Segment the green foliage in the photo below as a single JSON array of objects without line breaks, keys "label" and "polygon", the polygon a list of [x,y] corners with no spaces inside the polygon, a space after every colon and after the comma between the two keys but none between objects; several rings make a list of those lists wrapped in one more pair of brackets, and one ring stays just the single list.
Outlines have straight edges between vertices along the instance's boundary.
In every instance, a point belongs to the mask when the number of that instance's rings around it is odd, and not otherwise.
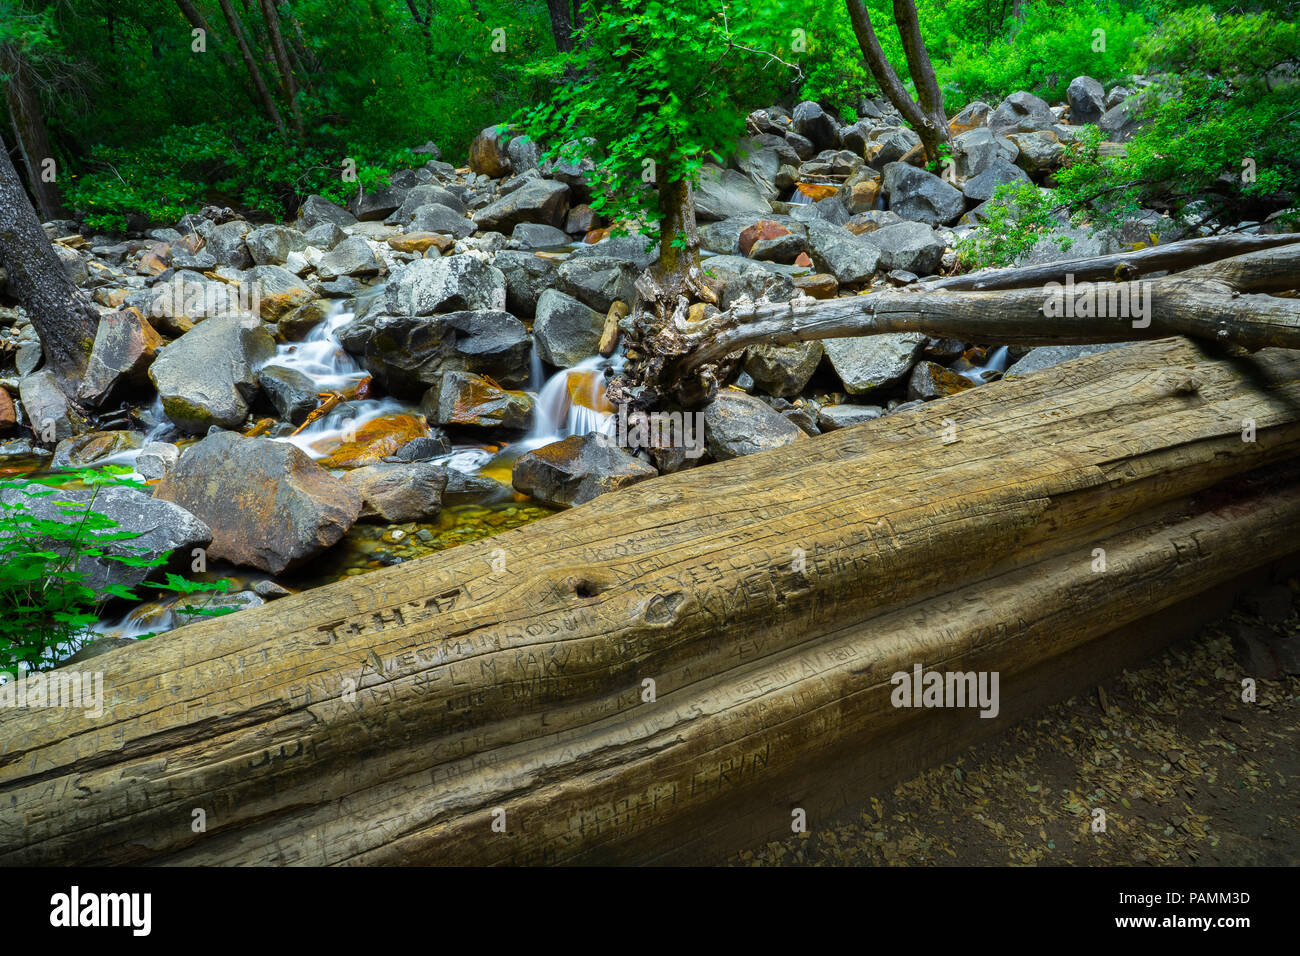
[{"label": "green foliage", "polygon": [[[986,218],[978,231],[958,242],[957,249],[960,265],[974,269],[1012,265],[1022,258],[1040,239],[1054,231],[1061,224],[1058,212],[1051,195],[1028,183],[1009,183],[999,186],[986,208]],[[1069,237],[1061,236],[1056,239],[1062,250],[1068,249],[1072,241]]]},{"label": "green foliage", "polygon": [[[112,599],[139,600],[134,590],[118,583],[93,589],[77,566],[82,559],[95,558],[137,568],[154,568],[166,564],[169,555],[150,556],[124,542],[140,537],[138,533],[116,530],[118,523],[92,509],[99,487],[110,483],[142,488],[138,483],[120,476],[125,469],[109,467],[100,472],[83,470],[37,480],[19,479],[0,482],[0,490],[17,490],[25,498],[50,498],[64,517],[53,519],[38,517],[21,497],[12,503],[0,502],[0,632],[0,671],[39,670],[53,666],[73,651],[90,635],[104,605]],[[186,593],[225,591],[228,582],[197,583],[168,574],[167,583],[146,586]],[[88,502],[61,500],[57,486],[73,482],[87,485],[94,489]],[[108,550],[115,543],[118,550],[141,552],[123,554]],[[226,613],[224,608],[209,613]]]},{"label": "green foliage", "polygon": [[1167,75],[1144,95],[1141,115],[1145,124],[1121,157],[1105,157],[1095,150],[1084,150],[1070,167],[1058,175],[1060,202],[1077,216],[1084,212],[1097,227],[1114,224],[1140,207],[1156,208],[1194,224],[1202,218],[1261,218],[1273,211],[1295,206],[1300,190],[1300,158],[1294,147],[1300,140],[1300,83],[1274,74],[1282,64],[1300,59],[1300,25],[1263,14],[1215,14],[1211,8],[1200,6],[1169,13],[1142,47],[1138,56]]},{"label": "green foliage", "polygon": [[750,108],[770,101],[790,78],[786,67],[772,55],[789,32],[777,29],[774,19],[780,11],[770,5],[742,3],[724,6],[705,0],[608,0],[589,23],[574,55],[549,62],[548,71],[558,85],[548,100],[518,116],[533,138],[549,148],[547,155],[573,160],[587,155],[596,163],[594,208],[613,219],[659,221],[658,196],[649,183],[695,181],[705,162],[721,162],[743,132],[744,117]]},{"label": "green foliage", "polygon": [[[75,175],[66,196],[93,228],[123,229],[130,214],[152,222],[173,222],[207,202],[238,206],[278,218],[292,215],[301,197],[315,192],[342,204],[361,187],[367,191],[387,185],[392,169],[413,166],[424,159],[406,149],[371,155],[345,144],[286,147],[268,121],[247,123],[212,123],[189,127],[176,126],[143,147],[97,147],[92,151],[89,174]],[[344,180],[342,160],[350,157],[356,164],[356,181]]]},{"label": "green foliage", "polygon": [[1018,25],[1008,19],[996,35],[983,40],[954,31],[930,49],[933,56],[947,60],[935,66],[949,110],[955,110],[976,99],[984,99],[994,105],[1011,92],[1026,90],[1054,102],[1063,100],[1070,80],[1079,75],[1090,75],[1106,86],[1126,76],[1138,43],[1152,27],[1136,4],[1085,0],[1037,0],[1023,4],[1024,22]]}]

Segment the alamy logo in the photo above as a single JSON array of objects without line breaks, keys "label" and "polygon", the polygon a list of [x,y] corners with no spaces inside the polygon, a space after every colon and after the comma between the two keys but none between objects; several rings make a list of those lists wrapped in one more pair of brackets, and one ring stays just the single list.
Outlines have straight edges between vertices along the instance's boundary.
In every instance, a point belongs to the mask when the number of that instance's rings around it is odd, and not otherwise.
[{"label": "alamy logo", "polygon": [[103,715],[103,672],[79,672],[60,669],[49,673],[37,672],[27,674],[20,670],[17,675],[0,670],[0,707],[17,708],[67,708],[82,709],[86,717],[97,718]]},{"label": "alamy logo", "polygon": [[626,404],[620,404],[618,412],[616,442],[625,449],[650,448],[661,449],[682,448],[688,458],[699,458],[704,452],[704,416],[702,412],[634,412],[630,415]]},{"label": "alamy logo", "polygon": [[999,672],[958,672],[924,671],[920,664],[915,664],[911,674],[901,671],[894,673],[891,678],[895,688],[891,695],[891,701],[895,707],[904,708],[919,707],[980,708],[980,718],[995,718],[999,712]]},{"label": "alamy logo", "polygon": [[1047,282],[1042,289],[1046,297],[1043,308],[1045,318],[1086,317],[1132,319],[1132,328],[1145,329],[1151,325],[1151,292],[1149,283],[1140,281],[1101,283],[1084,282],[1075,284],[1073,273],[1068,273],[1064,284],[1056,282]]},{"label": "alamy logo", "polygon": [[151,929],[151,893],[82,893],[77,885],[73,885],[68,893],[53,894],[50,901],[52,908],[50,919],[51,926],[65,928],[88,927],[131,927],[134,936],[149,936]]}]

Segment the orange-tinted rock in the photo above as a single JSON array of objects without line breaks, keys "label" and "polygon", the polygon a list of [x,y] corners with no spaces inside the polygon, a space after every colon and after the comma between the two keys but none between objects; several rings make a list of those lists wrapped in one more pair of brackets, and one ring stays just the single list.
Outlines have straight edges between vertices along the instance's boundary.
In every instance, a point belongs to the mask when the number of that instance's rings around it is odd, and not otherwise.
[{"label": "orange-tinted rock", "polygon": [[143,254],[137,263],[137,272],[144,275],[157,275],[169,269],[171,256],[170,247],[166,242],[156,242]]},{"label": "orange-tinted rock", "polygon": [[828,299],[836,297],[838,290],[838,283],[833,276],[825,273],[815,273],[794,278],[795,287],[802,291],[804,295],[817,299]]},{"label": "orange-tinted rock", "polygon": [[116,309],[121,307],[130,291],[123,288],[101,288],[94,291],[93,298],[97,304],[110,308]]},{"label": "orange-tinted rock", "polygon": [[974,387],[974,383],[961,375],[933,362],[921,361],[914,369],[909,381],[907,394],[909,399],[931,399],[944,397]]},{"label": "orange-tinted rock", "polygon": [[[416,438],[428,436],[431,432],[423,416],[404,414],[394,414],[376,418],[357,427],[354,434],[354,440],[338,443],[319,464],[327,468],[353,468],[380,462],[383,458],[391,456],[406,443]],[[326,450],[318,444],[312,446],[318,451]],[[329,439],[330,444],[338,439]]]},{"label": "orange-tinted rock", "polygon": [[852,213],[875,209],[880,195],[882,179],[879,177],[872,179],[855,183],[851,189],[849,206]]},{"label": "orange-tinted rock", "polygon": [[482,130],[471,142],[469,153],[469,168],[476,173],[483,174],[493,178],[500,178],[510,174],[511,166],[506,146],[505,138],[498,134],[498,127],[492,126]]},{"label": "orange-tinted rock", "polygon": [[427,232],[414,232],[390,237],[386,243],[396,251],[403,252],[425,253],[429,248],[436,248],[439,253],[444,252],[453,245],[455,241],[453,237],[437,233]]},{"label": "orange-tinted rock", "polygon": [[615,410],[606,397],[606,379],[600,370],[592,369],[570,373],[565,382],[571,403],[587,409],[612,415]]},{"label": "orange-tinted rock", "polygon": [[790,230],[774,220],[761,220],[743,230],[739,237],[739,247],[741,255],[748,257],[755,243],[761,240],[772,239],[792,234]]},{"label": "orange-tinted rock", "polygon": [[795,185],[800,192],[815,202],[834,196],[838,190],[838,186],[827,184],[812,184],[799,182]]},{"label": "orange-tinted rock", "polygon": [[121,452],[141,448],[143,444],[143,436],[137,432],[122,430],[89,432],[60,441],[56,447],[52,463],[54,467],[74,467],[85,466]]},{"label": "orange-tinted rock", "polygon": [[806,252],[798,255],[794,261],[794,265],[806,268],[813,267],[813,262]]},{"label": "orange-tinted rock", "polygon": [[612,227],[607,227],[609,226],[590,230],[584,237],[583,242],[586,244],[595,244],[609,237]]},{"label": "orange-tinted rock", "polygon": [[439,383],[428,390],[422,400],[422,409],[435,424],[480,427],[502,427],[512,429],[524,429],[532,425],[535,402],[532,396],[522,391],[504,389],[489,377],[466,372],[449,371],[443,374]]},{"label": "orange-tinted rock", "polygon": [[12,399],[4,389],[0,387],[0,434],[11,434],[17,426],[16,410]]}]

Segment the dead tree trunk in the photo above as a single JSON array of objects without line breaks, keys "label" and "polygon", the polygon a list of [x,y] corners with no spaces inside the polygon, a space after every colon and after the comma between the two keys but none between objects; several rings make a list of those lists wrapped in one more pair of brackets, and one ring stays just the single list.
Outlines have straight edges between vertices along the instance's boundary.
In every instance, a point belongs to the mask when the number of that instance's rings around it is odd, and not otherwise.
[{"label": "dead tree trunk", "polygon": [[917,91],[919,103],[910,96],[884,53],[863,0],[846,0],[851,26],[869,68],[885,96],[913,127],[921,138],[928,163],[938,162],[938,146],[950,141],[950,133],[939,87],[920,34],[919,24],[913,0],[894,0],[895,22],[902,39],[910,73]]},{"label": "dead tree trunk", "polygon": [[74,396],[78,378],[83,376],[97,330],[99,313],[95,307],[74,285],[56,256],[5,149],[0,141],[0,263],[5,267],[10,281],[38,334],[47,364],[61,379],[67,392]]},{"label": "dead tree trunk", "polygon": [[[1072,275],[1090,273],[1089,260],[1026,269],[1021,280],[1035,287],[985,291],[931,290],[926,284],[835,299],[741,305],[702,322],[676,321],[655,340],[660,350],[653,362],[631,361],[626,370],[631,382],[617,386],[622,393],[637,388],[694,405],[709,395],[729,357],[754,344],[786,345],[808,340],[898,332],[917,332],[972,341],[1024,345],[1077,344],[1145,340],[1177,335],[1255,350],[1267,347],[1300,348],[1300,299],[1271,294],[1300,289],[1300,240],[1276,245],[1160,278],[1073,284]],[[1002,283],[1016,282],[1003,275]]]},{"label": "dead tree trunk", "polygon": [[6,104],[12,121],[17,147],[22,158],[29,186],[40,218],[45,222],[58,218],[63,214],[62,200],[54,181],[46,175],[45,162],[53,160],[53,154],[39,98],[30,81],[29,70],[25,59],[13,43],[0,44],[0,69],[9,76],[4,84]]},{"label": "dead tree trunk", "polygon": [[[517,530],[154,638],[95,658],[90,669],[103,673],[101,714],[74,707],[0,707],[0,865],[179,864],[548,863],[717,859],[790,827],[792,805],[818,817],[835,809],[835,793],[865,796],[1044,705],[1077,692],[1160,645],[1172,610],[1297,548],[1293,527],[1300,516],[1300,356],[1275,350],[1252,357],[1253,374],[1178,338],[1109,351],[758,455],[652,479]],[[1002,674],[997,717],[962,708],[908,709],[891,705],[892,675],[914,668]],[[194,807],[205,809],[206,832],[190,828]],[[1242,441],[1242,419],[1255,422],[1254,441]]]},{"label": "dead tree trunk", "polygon": [[288,132],[281,114],[260,71],[251,51],[236,14],[230,4],[230,0],[219,0],[221,9],[242,56],[248,73],[266,114],[273,122],[282,136],[287,136]]},{"label": "dead tree trunk", "polygon": [[300,106],[298,102],[298,86],[296,77],[285,46],[280,27],[279,16],[271,0],[260,0],[261,9],[266,26],[270,45],[281,80],[282,87],[295,133],[300,140],[304,135],[304,129]]}]

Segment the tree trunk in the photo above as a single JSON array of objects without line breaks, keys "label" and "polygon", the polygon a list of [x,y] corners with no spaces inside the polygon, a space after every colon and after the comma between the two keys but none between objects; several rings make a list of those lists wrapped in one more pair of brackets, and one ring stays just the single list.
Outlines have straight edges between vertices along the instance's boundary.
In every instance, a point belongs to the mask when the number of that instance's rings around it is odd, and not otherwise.
[{"label": "tree trunk", "polygon": [[[920,36],[914,7],[910,0],[895,0],[895,14],[918,94],[931,101],[920,105],[910,96],[884,53],[863,0],[846,0],[851,25],[863,55],[882,92],[900,113],[913,127],[921,138],[928,163],[938,162],[938,146],[950,140],[950,134],[934,74]],[[910,9],[910,18],[899,19],[900,12],[906,15]]]},{"label": "tree trunk", "polygon": [[[81,708],[0,707],[0,865],[168,864],[591,863],[720,858],[790,828],[792,807],[824,820],[842,793],[858,799],[1132,663],[1167,639],[1169,615],[1208,591],[1294,551],[1300,508],[1300,356],[1265,351],[1243,368],[1176,339],[1116,349],[762,454],[649,480],[508,533],[183,629],[94,659],[103,676],[103,713],[87,716]],[[894,674],[925,669],[1000,673],[999,714],[981,719],[976,709],[893,707]],[[1255,441],[1242,441],[1242,418],[1256,422]],[[196,807],[205,811],[206,831],[190,827]]]},{"label": "tree trunk", "polygon": [[247,70],[266,114],[273,122],[282,136],[287,137],[287,128],[252,54],[236,14],[230,4],[230,0],[219,0],[220,7],[239,49]]},{"label": "tree trunk", "polygon": [[985,291],[930,290],[924,285],[827,300],[769,304],[722,313],[697,326],[679,322],[658,340],[659,352],[654,363],[629,362],[622,391],[641,386],[657,396],[673,396],[692,405],[708,395],[728,357],[755,343],[786,345],[808,340],[897,332],[915,332],[970,341],[1026,345],[1077,344],[1146,340],[1177,334],[1253,350],[1268,347],[1300,349],[1300,299],[1270,295],[1300,288],[1300,241],[1262,249],[1158,279],[1120,282],[1062,283],[1062,288],[1043,287],[1042,266],[1028,270],[1038,287]]},{"label": "tree trunk", "polygon": [[547,0],[547,6],[556,49],[560,52],[571,52],[574,48],[573,38],[574,26],[572,19],[571,0]]},{"label": "tree trunk", "polygon": [[[222,43],[219,36],[212,31],[204,16],[194,5],[190,0],[177,0],[177,4],[183,15],[193,28],[201,29],[216,47],[217,53],[223,64],[232,76],[238,75],[239,70],[238,66]],[[255,108],[261,106],[254,92],[245,87],[245,90]]]},{"label": "tree trunk", "polygon": [[0,44],[0,68],[9,76],[4,85],[6,103],[11,118],[17,146],[27,175],[28,185],[35,202],[40,219],[46,221],[60,218],[64,212],[60,194],[54,182],[45,180],[43,162],[54,157],[39,98],[30,82],[26,61],[13,43]]},{"label": "tree trunk", "polygon": [[298,84],[284,44],[280,28],[279,17],[272,0],[261,0],[261,7],[276,65],[280,75],[294,130],[299,139],[303,138],[304,130],[300,107],[298,100]]},{"label": "tree trunk", "polygon": [[47,366],[59,376],[65,391],[74,397],[78,379],[83,375],[97,330],[99,312],[69,279],[36,215],[5,149],[0,141],[0,262],[8,272],[9,280],[38,334]]}]

